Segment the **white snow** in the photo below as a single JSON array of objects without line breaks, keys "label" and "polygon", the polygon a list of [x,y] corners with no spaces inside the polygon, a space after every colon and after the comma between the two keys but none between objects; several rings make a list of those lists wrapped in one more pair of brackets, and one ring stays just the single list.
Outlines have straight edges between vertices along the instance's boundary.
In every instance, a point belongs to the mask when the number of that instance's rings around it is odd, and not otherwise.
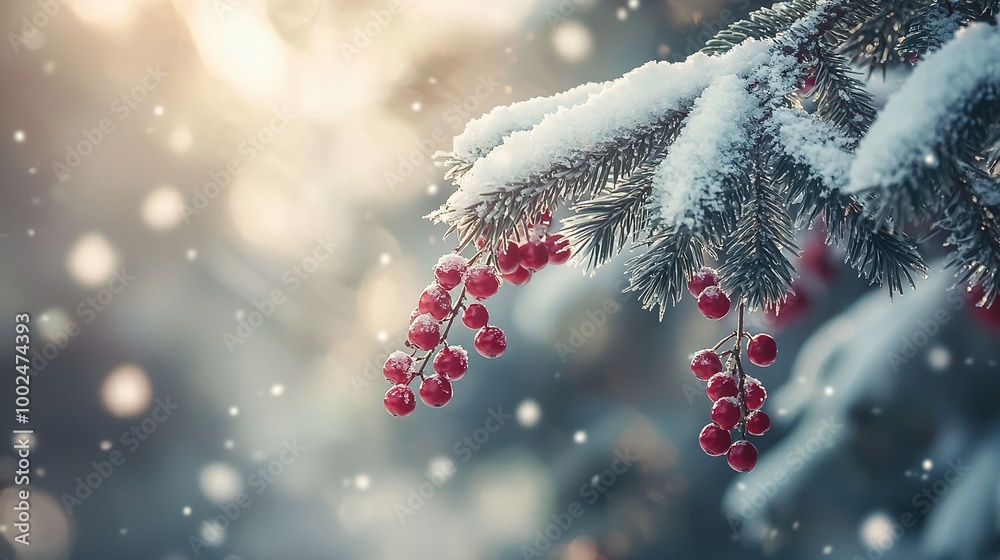
[{"label": "white snow", "polygon": [[591,94],[601,91],[609,82],[602,83],[588,83],[549,97],[537,97],[505,106],[496,107],[488,113],[469,122],[462,133],[453,139],[453,152],[456,159],[471,161],[486,154],[513,132],[529,129],[537,124],[547,115],[563,107],[572,107],[584,102]]},{"label": "white snow", "polygon": [[461,255],[454,253],[449,253],[440,257],[435,267],[435,270],[440,270],[443,272],[457,271],[464,274],[467,264],[467,259]]},{"label": "white snow", "polygon": [[391,365],[394,369],[411,370],[412,368],[412,357],[404,352],[398,350],[389,354],[386,365]]},{"label": "white snow", "polygon": [[[525,182],[551,169],[556,163],[569,162],[587,152],[599,149],[621,138],[634,135],[637,131],[651,126],[672,110],[685,107],[707,87],[713,77],[720,74],[730,74],[765,65],[771,55],[772,41],[748,41],[722,56],[712,57],[698,53],[681,63],[651,62],[633,70],[588,97],[587,101],[572,107],[564,106],[546,116],[532,129],[512,132],[502,143],[476,162],[469,171],[458,179],[459,190],[450,197],[440,218],[447,221],[455,219],[465,213],[465,209],[481,201],[482,195]],[[478,213],[487,219],[491,208],[479,207]]]},{"label": "white snow", "polygon": [[1000,80],[1000,31],[995,27],[977,24],[960,31],[956,37],[919,64],[900,90],[893,95],[861,143],[851,169],[847,192],[857,192],[870,188],[885,188],[901,183],[914,167],[921,164],[927,154],[934,154],[933,146],[953,141],[941,135],[959,115],[963,115],[965,102],[987,83],[997,84]]},{"label": "white snow", "polygon": [[798,109],[782,107],[774,110],[771,121],[776,127],[775,133],[782,151],[797,164],[808,167],[812,176],[821,180],[828,192],[845,187],[853,156],[850,147],[850,139],[833,126],[818,119]]},{"label": "white snow", "polygon": [[683,227],[698,232],[711,212],[724,210],[719,196],[727,179],[741,172],[740,162],[746,159],[746,150],[751,142],[746,127],[759,108],[757,99],[747,91],[745,81],[732,74],[718,77],[696,101],[685,126],[654,175],[653,185],[661,204],[661,218],[665,226],[673,228]]}]

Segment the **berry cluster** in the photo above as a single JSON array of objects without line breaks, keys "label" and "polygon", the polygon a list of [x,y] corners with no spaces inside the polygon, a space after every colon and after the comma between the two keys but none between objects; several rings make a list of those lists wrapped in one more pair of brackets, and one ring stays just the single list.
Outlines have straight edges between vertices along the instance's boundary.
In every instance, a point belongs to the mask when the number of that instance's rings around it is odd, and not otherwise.
[{"label": "berry cluster", "polygon": [[[776,360],[777,348],[775,340],[768,334],[751,335],[743,331],[744,306],[740,303],[737,329],[713,347],[696,352],[690,364],[692,373],[699,379],[707,382],[706,391],[713,404],[710,413],[712,422],[704,427],[699,434],[699,442],[703,450],[712,457],[726,454],[729,465],[738,472],[750,471],[756,465],[758,454],[754,445],[747,440],[747,434],[759,436],[767,432],[770,426],[770,418],[761,409],[766,399],[766,391],[760,381],[745,374],[742,361],[743,342],[746,338],[746,357],[753,364],[760,367],[770,366]],[[715,270],[705,267],[695,273],[688,281],[688,290],[698,298],[698,308],[708,319],[717,320],[727,316],[732,303],[719,286],[719,277]],[[721,348],[732,339],[736,339],[730,349],[720,352]],[[735,429],[739,431],[740,439],[734,442],[730,432]]]},{"label": "berry cluster", "polygon": [[[476,263],[485,255],[483,239],[479,244],[480,251],[469,260],[456,253],[442,256],[433,268],[434,280],[419,296],[417,307],[411,313],[406,345],[411,352],[397,351],[390,354],[383,367],[383,374],[392,386],[384,396],[385,409],[393,416],[402,417],[411,414],[416,406],[416,399],[409,385],[418,376],[421,380],[418,393],[424,403],[432,407],[442,407],[452,399],[452,383],[465,375],[468,369],[468,354],[460,345],[448,345],[447,337],[458,315],[465,326],[476,331],[474,345],[477,352],[487,358],[498,358],[506,349],[506,334],[498,327],[489,325],[489,312],[481,302],[497,294],[503,280],[516,285],[524,285],[533,274],[548,264],[563,264],[571,257],[568,242],[562,235],[547,233],[552,217],[547,213],[540,216],[537,225],[528,224],[524,227],[527,240],[521,245],[509,240],[502,250],[493,255],[496,266]],[[451,292],[462,285],[457,301],[453,302]],[[424,374],[428,362],[432,364],[433,374]],[[419,351],[425,352],[424,356],[416,356]],[[465,303],[470,298],[477,301]]]}]

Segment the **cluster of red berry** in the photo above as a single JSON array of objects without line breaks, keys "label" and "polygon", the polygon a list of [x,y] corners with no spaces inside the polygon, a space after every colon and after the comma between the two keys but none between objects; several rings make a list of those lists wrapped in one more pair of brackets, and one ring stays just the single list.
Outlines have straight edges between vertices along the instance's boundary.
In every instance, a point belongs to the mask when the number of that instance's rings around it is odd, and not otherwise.
[{"label": "cluster of red berry", "polygon": [[[691,370],[698,379],[707,382],[707,393],[713,404],[710,415],[713,421],[701,430],[699,440],[702,449],[711,456],[726,454],[729,465],[738,472],[751,471],[757,463],[758,453],[754,445],[746,439],[747,434],[759,436],[767,432],[770,426],[770,418],[761,409],[766,399],[766,391],[761,382],[745,373],[741,358],[743,340],[747,339],[746,356],[752,364],[762,367],[770,366],[776,360],[777,348],[775,340],[767,334],[751,335],[743,331],[743,306],[740,305],[737,329],[713,347],[696,352],[691,362]],[[703,267],[688,280],[688,290],[698,298],[698,309],[709,319],[718,320],[726,316],[731,308],[731,302],[719,286],[719,277],[714,269]],[[730,432],[736,428],[741,438],[734,443]],[[736,339],[731,349],[718,352],[726,343]]]},{"label": "cluster of red berry", "polygon": [[[488,324],[489,316],[487,308],[480,302],[497,294],[501,284],[501,278],[516,285],[524,285],[534,273],[549,264],[563,264],[571,257],[568,241],[558,234],[547,234],[552,217],[548,213],[541,215],[537,225],[526,224],[527,241],[521,245],[509,240],[503,250],[495,255],[496,266],[476,263],[484,254],[484,239],[478,243],[480,251],[469,261],[457,253],[442,256],[433,268],[435,280],[423,290],[411,315],[406,344],[412,352],[397,351],[390,354],[383,367],[383,374],[392,385],[384,397],[385,408],[393,416],[401,417],[411,414],[416,406],[416,399],[408,384],[420,376],[419,397],[430,407],[442,407],[452,399],[452,382],[464,376],[468,368],[468,354],[460,345],[448,345],[447,338],[454,321],[460,313],[463,325],[476,331],[474,345],[477,352],[487,358],[497,358],[506,349],[506,335],[500,328]],[[451,291],[462,285],[457,301],[453,303]],[[428,363],[432,364],[434,373],[425,375],[424,371]],[[466,298],[474,298],[477,302],[466,304]],[[423,356],[416,356],[418,351],[425,351]],[[440,350],[431,358],[440,345]]]}]

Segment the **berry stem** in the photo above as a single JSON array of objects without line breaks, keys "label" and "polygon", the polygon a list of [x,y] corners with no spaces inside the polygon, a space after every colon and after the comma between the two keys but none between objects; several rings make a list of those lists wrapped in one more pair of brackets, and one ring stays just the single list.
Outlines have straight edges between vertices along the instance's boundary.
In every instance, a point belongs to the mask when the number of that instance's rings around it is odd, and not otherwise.
[{"label": "berry stem", "polygon": [[[447,337],[453,324],[461,309],[463,308],[466,295],[466,289],[463,285],[463,288],[457,299],[457,301],[449,313],[449,315],[445,320],[447,323],[444,331],[441,336],[441,343],[447,344]],[[424,370],[428,362],[430,362],[430,356],[437,350],[437,346],[429,351],[421,358],[421,365],[417,373],[424,380]],[[477,252],[477,257],[480,255]]]},{"label": "berry stem", "polygon": [[740,430],[743,439],[746,439],[746,418],[748,411],[745,400],[745,381],[746,375],[741,362],[741,355],[742,339],[745,334],[749,337],[749,334],[743,331],[745,302],[741,297],[738,308],[737,325],[737,329],[735,333],[736,341],[732,350],[732,354],[738,376],[738,392],[740,396],[739,400],[741,413]]},{"label": "berry stem", "polygon": [[717,343],[712,349],[713,352],[716,352],[721,347],[728,341],[732,339],[738,333],[734,332],[729,335]]}]

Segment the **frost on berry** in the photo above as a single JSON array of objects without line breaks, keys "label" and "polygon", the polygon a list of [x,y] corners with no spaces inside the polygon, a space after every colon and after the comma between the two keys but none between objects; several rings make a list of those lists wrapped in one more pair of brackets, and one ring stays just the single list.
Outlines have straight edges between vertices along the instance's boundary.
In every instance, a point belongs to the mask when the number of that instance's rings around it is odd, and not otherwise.
[{"label": "frost on berry", "polygon": [[495,358],[501,355],[504,351],[506,347],[506,337],[504,332],[499,328],[495,326],[486,326],[479,330],[474,339],[474,345],[477,351],[483,356],[487,358]]},{"label": "frost on berry", "polygon": [[459,379],[464,376],[468,369],[468,354],[462,346],[454,345],[456,346],[446,346],[440,350],[433,360],[433,367],[435,372],[444,376],[453,381]]},{"label": "frost on berry", "polygon": [[446,290],[450,290],[461,284],[467,265],[467,259],[457,254],[453,253],[441,256],[433,270],[437,283]]},{"label": "frost on berry", "polygon": [[695,353],[690,366],[692,371],[697,378],[704,381],[709,379],[713,375],[723,371],[723,365],[721,359],[717,353],[710,349],[703,349]]},{"label": "frost on berry", "polygon": [[492,266],[486,265],[475,265],[467,269],[465,281],[467,293],[474,298],[481,300],[489,298],[496,294],[500,286],[500,280]]},{"label": "frost on berry", "polygon": [[533,272],[540,270],[548,264],[549,260],[549,253],[548,249],[544,243],[538,240],[533,241],[529,241],[520,246],[519,250],[521,258],[521,265],[526,269]]},{"label": "frost on berry", "polygon": [[434,407],[441,407],[447,404],[452,398],[452,387],[451,383],[446,377],[439,375],[432,375],[425,378],[422,382],[419,389],[419,394],[422,401],[429,406]]},{"label": "frost on berry", "polygon": [[741,420],[741,409],[737,400],[733,397],[723,397],[716,401],[711,410],[711,419],[723,429],[728,430],[735,428]]},{"label": "frost on berry", "polygon": [[425,351],[433,349],[440,341],[440,324],[430,315],[425,313],[417,316],[411,324],[408,330],[408,341],[414,346]]},{"label": "frost on berry", "polygon": [[727,315],[731,307],[731,303],[727,295],[717,286],[707,286],[698,297],[697,307],[705,317],[713,320],[717,320],[721,319]]},{"label": "frost on berry", "polygon": [[400,384],[404,385],[408,384],[415,374],[413,367],[413,360],[411,356],[401,351],[394,351],[388,357],[383,368],[383,373],[386,379],[394,384]]},{"label": "frost on berry", "polygon": [[709,397],[713,402],[726,397],[735,397],[739,394],[738,385],[738,381],[735,376],[724,373],[717,373],[708,380],[707,389],[707,393]]},{"label": "frost on berry", "polygon": [[414,411],[416,403],[413,392],[406,385],[395,385],[386,392],[384,399],[384,405],[387,411],[392,415],[398,417],[403,417],[409,415]]},{"label": "frost on berry", "polygon": [[766,400],[766,391],[758,380],[751,378],[747,378],[744,388],[744,401],[749,409],[754,410],[761,408]]},{"label": "frost on berry", "polygon": [[478,303],[474,303],[467,306],[464,311],[462,317],[463,324],[468,328],[477,330],[488,323],[489,315],[487,308],[483,305]]},{"label": "frost on berry", "polygon": [[702,267],[697,271],[688,279],[687,286],[689,291],[693,296],[698,297],[704,289],[710,286],[717,286],[719,282],[719,277],[714,269],[707,267]]},{"label": "frost on berry", "polygon": [[418,304],[418,309],[420,313],[425,313],[430,314],[435,320],[442,320],[450,313],[452,304],[450,295],[446,289],[436,283],[432,283],[426,287],[419,297]]},{"label": "frost on berry", "polygon": [[725,453],[729,448],[732,442],[730,432],[713,423],[705,426],[699,434],[699,443],[702,449],[710,456],[719,456]]}]

